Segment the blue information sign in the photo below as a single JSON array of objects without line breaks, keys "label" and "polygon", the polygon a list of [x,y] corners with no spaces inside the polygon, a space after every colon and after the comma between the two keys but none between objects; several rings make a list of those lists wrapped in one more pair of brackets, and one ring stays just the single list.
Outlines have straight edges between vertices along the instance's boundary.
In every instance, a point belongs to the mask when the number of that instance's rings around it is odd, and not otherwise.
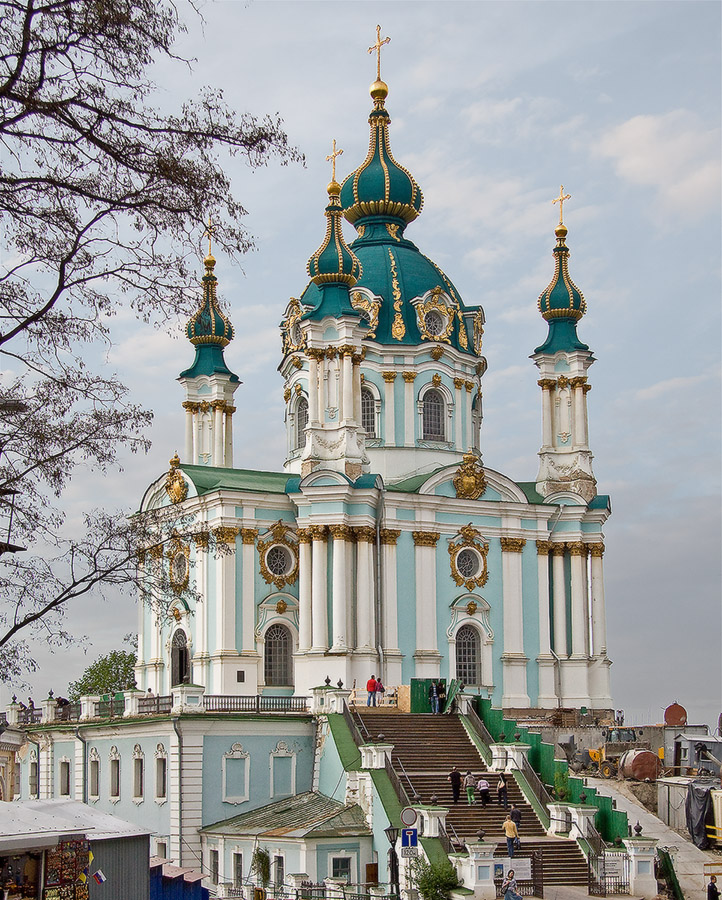
[{"label": "blue information sign", "polygon": [[401,844],[402,847],[416,847],[418,844],[418,830],[415,828],[407,828],[402,830],[401,835],[402,839]]}]

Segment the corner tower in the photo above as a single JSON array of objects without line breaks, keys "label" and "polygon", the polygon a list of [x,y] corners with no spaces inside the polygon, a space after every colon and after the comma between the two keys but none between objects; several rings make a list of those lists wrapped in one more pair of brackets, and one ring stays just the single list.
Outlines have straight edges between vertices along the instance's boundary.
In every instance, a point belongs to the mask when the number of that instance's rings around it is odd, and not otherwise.
[{"label": "corner tower", "polygon": [[571,197],[564,195],[563,188],[554,202],[560,202],[560,220],[555,230],[556,244],[553,250],[555,269],[551,282],[539,297],[538,304],[541,315],[549,323],[546,341],[537,348],[531,357],[539,370],[541,377],[538,383],[542,391],[542,444],[539,454],[540,461],[536,487],[542,496],[547,497],[561,491],[569,491],[578,495],[588,502],[597,494],[596,481],[592,469],[592,455],[589,444],[586,394],[592,387],[587,381],[587,371],[595,360],[588,346],[580,341],[577,334],[577,323],[586,311],[586,300],[570,277],[568,269],[569,249],[566,244],[567,230],[562,217],[563,202]]},{"label": "corner tower", "polygon": [[186,412],[184,462],[189,464],[225,467],[233,467],[233,438],[232,433],[233,395],[241,383],[238,378],[226,365],[223,350],[233,338],[234,330],[229,320],[219,308],[217,298],[217,279],[214,273],[216,261],[212,254],[209,239],[209,250],[204,262],[203,297],[198,309],[186,325],[186,335],[195,348],[195,358],[192,366],[181,373],[178,379],[185,389],[184,408]]}]

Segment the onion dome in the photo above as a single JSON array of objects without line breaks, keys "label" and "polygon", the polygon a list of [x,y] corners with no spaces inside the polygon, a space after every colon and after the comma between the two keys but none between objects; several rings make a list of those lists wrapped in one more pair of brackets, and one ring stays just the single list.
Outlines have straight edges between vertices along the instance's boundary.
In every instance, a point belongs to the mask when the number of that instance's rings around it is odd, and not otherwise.
[{"label": "onion dome", "polygon": [[569,249],[565,243],[568,230],[561,220],[555,229],[557,243],[553,250],[555,269],[551,282],[538,298],[538,307],[542,316],[549,324],[549,331],[546,342],[534,352],[545,353],[561,351],[588,350],[588,346],[580,342],[576,332],[576,323],[586,313],[586,302],[582,293],[572,280],[568,271]]},{"label": "onion dome", "polygon": [[234,330],[230,321],[219,308],[216,295],[217,281],[214,271],[216,261],[210,251],[204,260],[205,272],[203,279],[203,299],[197,311],[189,320],[186,326],[186,334],[191,343],[196,346],[196,356],[192,367],[181,373],[180,378],[190,378],[200,375],[222,374],[230,376],[230,381],[238,381],[238,377],[227,368],[222,350],[234,338]]},{"label": "onion dome", "polygon": [[414,220],[419,214],[423,205],[423,195],[415,179],[405,168],[395,161],[390,148],[388,127],[390,123],[390,117],[384,105],[388,92],[388,86],[378,78],[369,88],[374,105],[369,117],[370,131],[369,151],[364,162],[346,178],[342,186],[340,198],[345,218],[352,224],[360,223],[365,217],[374,216],[391,217],[400,221],[402,226]]},{"label": "onion dome", "polygon": [[308,261],[307,270],[313,282],[318,285],[330,283],[344,284],[353,287],[362,273],[361,266],[358,259],[345,242],[341,227],[342,208],[339,199],[341,188],[334,178],[327,187],[329,203],[325,211],[327,222],[326,234],[320,247]]}]

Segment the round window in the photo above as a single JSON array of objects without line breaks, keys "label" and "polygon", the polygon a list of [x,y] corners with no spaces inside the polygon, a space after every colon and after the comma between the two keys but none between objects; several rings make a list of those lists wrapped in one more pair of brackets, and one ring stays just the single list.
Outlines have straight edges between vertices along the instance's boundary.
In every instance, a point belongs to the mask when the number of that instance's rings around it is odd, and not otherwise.
[{"label": "round window", "polygon": [[444,320],[441,314],[434,310],[427,312],[424,318],[425,327],[429,335],[433,337],[441,335],[444,330]]},{"label": "round window", "polygon": [[187,578],[188,574],[188,560],[186,554],[182,551],[178,551],[173,557],[171,563],[171,580],[175,585],[183,584]]},{"label": "round window", "polygon": [[291,554],[286,547],[279,545],[274,545],[268,551],[266,555],[266,565],[271,574],[275,576],[282,576],[287,574],[290,570],[292,566],[292,559]]},{"label": "round window", "polygon": [[456,558],[456,566],[461,576],[465,578],[471,578],[477,575],[480,565],[478,555],[471,549],[467,548],[460,551]]},{"label": "round window", "polygon": [[291,329],[291,335],[290,335],[292,344],[297,347],[300,346],[303,340],[303,333],[301,328],[299,324],[295,323]]}]

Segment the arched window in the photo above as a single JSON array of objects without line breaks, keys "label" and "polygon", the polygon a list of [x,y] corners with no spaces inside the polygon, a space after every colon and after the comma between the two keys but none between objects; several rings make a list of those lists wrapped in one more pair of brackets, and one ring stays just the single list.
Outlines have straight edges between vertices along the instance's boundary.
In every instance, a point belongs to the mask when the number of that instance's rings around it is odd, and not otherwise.
[{"label": "arched window", "polygon": [[186,634],[182,629],[177,629],[173,635],[171,643],[171,684],[174,686],[190,681],[190,660]]},{"label": "arched window", "polygon": [[280,624],[272,624],[266,632],[264,642],[264,678],[266,686],[293,686],[292,667],[292,638],[288,629]]},{"label": "arched window", "polygon": [[305,397],[301,397],[298,402],[296,409],[296,432],[295,449],[302,449],[305,444],[305,430],[308,424],[308,402]]},{"label": "arched window", "polygon": [[444,400],[440,391],[431,388],[424,396],[423,401],[423,440],[441,441],[445,440],[444,419]]},{"label": "arched window", "polygon": [[479,632],[470,625],[464,625],[458,631],[456,637],[456,678],[466,685],[481,685],[481,650]]},{"label": "arched window", "polygon": [[362,388],[361,393],[361,424],[366,433],[367,438],[376,438],[376,418],[375,399],[373,393],[367,388]]}]

